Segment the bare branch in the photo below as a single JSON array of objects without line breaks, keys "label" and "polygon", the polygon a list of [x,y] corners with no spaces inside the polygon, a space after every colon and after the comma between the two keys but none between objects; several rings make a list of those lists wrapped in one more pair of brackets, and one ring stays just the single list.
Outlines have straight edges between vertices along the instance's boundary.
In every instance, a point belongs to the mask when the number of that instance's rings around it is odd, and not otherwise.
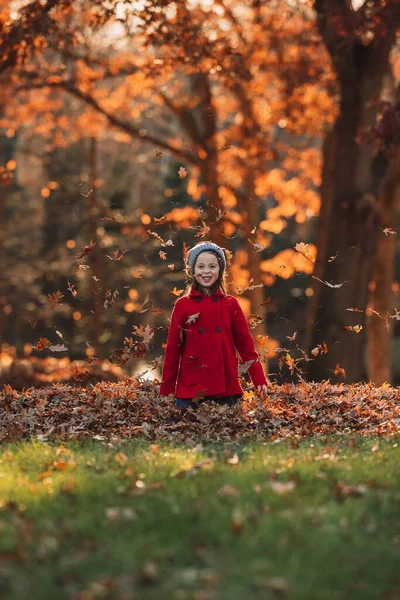
[{"label": "bare branch", "polygon": [[63,81],[61,82],[45,82],[37,84],[33,83],[25,86],[21,86],[17,89],[36,89],[48,87],[49,88],[61,89],[81,100],[100,114],[104,115],[107,119],[110,125],[122,130],[129,134],[132,138],[137,138],[150,143],[169,152],[181,160],[193,165],[198,166],[199,162],[197,155],[194,151],[184,151],[171,145],[166,141],[144,131],[143,127],[138,127],[124,120],[109,112],[91,95],[77,87],[70,82]]}]

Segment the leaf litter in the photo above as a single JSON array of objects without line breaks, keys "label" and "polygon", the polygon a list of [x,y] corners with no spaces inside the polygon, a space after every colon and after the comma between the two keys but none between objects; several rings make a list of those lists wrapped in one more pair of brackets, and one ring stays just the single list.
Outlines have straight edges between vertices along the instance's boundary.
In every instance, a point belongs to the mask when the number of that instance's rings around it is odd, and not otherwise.
[{"label": "leaf litter", "polygon": [[[19,392],[6,384],[0,394],[1,409],[0,418],[0,440],[12,440],[26,438],[75,440],[85,438],[103,439],[109,436],[124,438],[143,438],[150,441],[224,440],[264,439],[303,436],[352,433],[393,435],[400,431],[400,390],[389,386],[377,388],[372,384],[354,384],[306,383],[277,385],[272,383],[267,394],[262,398],[248,391],[244,393],[244,401],[235,407],[221,406],[214,402],[199,403],[197,408],[184,410],[176,408],[173,398],[160,399],[158,382],[126,377],[118,382],[100,381],[95,386],[79,387],[59,383],[46,388],[30,388]],[[237,458],[233,457],[229,463],[234,464]]]}]

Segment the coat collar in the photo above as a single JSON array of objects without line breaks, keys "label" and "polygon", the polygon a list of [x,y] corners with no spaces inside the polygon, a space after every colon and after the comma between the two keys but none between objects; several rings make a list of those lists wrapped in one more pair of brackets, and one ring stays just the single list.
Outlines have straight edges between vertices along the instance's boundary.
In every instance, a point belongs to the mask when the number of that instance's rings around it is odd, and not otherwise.
[{"label": "coat collar", "polygon": [[194,289],[190,292],[189,297],[211,297],[220,296],[224,297],[225,295],[221,289],[217,289],[213,294],[207,295],[202,293],[195,289]]}]

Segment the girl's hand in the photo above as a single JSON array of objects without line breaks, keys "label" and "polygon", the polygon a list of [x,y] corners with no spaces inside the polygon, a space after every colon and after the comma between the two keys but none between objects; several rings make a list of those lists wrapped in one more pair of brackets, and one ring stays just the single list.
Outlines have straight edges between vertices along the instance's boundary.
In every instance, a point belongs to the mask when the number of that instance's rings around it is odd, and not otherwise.
[{"label": "girl's hand", "polygon": [[256,389],[257,393],[261,395],[262,394],[267,394],[268,392],[268,385],[264,384],[256,387]]}]

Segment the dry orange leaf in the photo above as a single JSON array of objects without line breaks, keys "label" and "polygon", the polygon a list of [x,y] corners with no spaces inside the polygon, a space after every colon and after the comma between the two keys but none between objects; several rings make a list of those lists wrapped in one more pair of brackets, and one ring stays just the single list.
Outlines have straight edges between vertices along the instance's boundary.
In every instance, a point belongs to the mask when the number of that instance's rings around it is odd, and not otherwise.
[{"label": "dry orange leaf", "polygon": [[183,167],[181,166],[179,170],[178,169],[178,174],[181,179],[184,179],[187,175],[187,170]]},{"label": "dry orange leaf", "polygon": [[341,368],[339,364],[337,364],[335,368],[334,374],[340,374],[344,376],[342,377],[346,377],[345,369]]},{"label": "dry orange leaf", "polygon": [[171,292],[173,294],[177,296],[178,296],[184,291],[183,289],[179,290],[175,287],[174,288]]}]

